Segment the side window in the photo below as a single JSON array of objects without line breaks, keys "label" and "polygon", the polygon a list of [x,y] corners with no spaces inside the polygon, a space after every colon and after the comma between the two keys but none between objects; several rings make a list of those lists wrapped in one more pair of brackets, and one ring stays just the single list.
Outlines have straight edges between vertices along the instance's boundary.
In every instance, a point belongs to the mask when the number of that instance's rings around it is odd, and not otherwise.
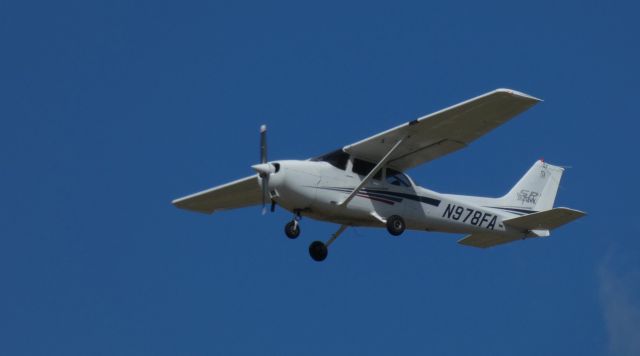
[{"label": "side window", "polygon": [[[362,176],[366,176],[368,174],[375,168],[375,164],[362,160],[355,158],[353,161],[353,166],[352,170],[353,172]],[[382,175],[382,170],[379,170],[375,175],[373,178],[377,180],[380,180]]]},{"label": "side window", "polygon": [[349,157],[350,156],[341,149],[334,151],[318,157],[312,158],[311,161],[324,161],[342,170],[346,170],[346,167]]},{"label": "side window", "polygon": [[411,187],[411,184],[408,178],[402,173],[392,169],[388,168],[387,167],[386,176],[386,180],[388,184],[399,186],[407,187]]}]

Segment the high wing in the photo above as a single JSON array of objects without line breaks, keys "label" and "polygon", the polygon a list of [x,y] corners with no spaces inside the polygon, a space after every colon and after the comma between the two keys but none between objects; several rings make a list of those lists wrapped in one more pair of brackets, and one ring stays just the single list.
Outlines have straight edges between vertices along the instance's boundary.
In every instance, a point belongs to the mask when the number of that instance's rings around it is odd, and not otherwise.
[{"label": "high wing", "polygon": [[257,175],[254,175],[212,188],[174,200],[172,204],[180,208],[210,214],[222,210],[237,208],[253,205],[261,204],[262,200],[262,194],[258,180]]},{"label": "high wing", "polygon": [[401,125],[353,144],[343,147],[344,151],[356,157],[373,162],[379,162],[385,155],[398,141],[404,138],[403,142],[393,153],[386,165],[402,171],[432,160],[467,146],[468,144],[541,101],[540,99],[509,89],[498,89],[493,91],[407,123]]}]

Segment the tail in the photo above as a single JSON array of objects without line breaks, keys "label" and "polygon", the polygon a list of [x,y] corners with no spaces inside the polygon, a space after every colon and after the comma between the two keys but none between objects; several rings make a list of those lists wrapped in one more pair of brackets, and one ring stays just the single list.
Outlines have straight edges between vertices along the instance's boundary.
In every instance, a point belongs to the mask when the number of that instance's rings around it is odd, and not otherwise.
[{"label": "tail", "polygon": [[485,248],[511,242],[528,237],[545,237],[551,235],[549,231],[587,215],[584,212],[567,208],[553,208],[553,206],[564,168],[544,163],[541,159],[535,163],[510,191],[504,196],[495,200],[501,209],[510,211],[519,216],[503,220],[504,224],[514,230],[521,232],[521,236],[498,235],[487,232],[476,232],[461,239],[457,242],[464,245]]},{"label": "tail", "polygon": [[500,198],[498,203],[504,207],[524,209],[528,209],[536,211],[543,211],[552,209],[564,168],[546,163],[539,159],[506,195]]}]

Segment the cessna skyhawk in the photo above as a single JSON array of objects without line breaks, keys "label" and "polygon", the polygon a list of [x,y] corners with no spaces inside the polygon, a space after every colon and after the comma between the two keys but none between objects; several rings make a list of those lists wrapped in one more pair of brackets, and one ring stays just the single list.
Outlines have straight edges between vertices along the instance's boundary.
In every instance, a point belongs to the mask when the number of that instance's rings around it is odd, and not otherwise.
[{"label": "cessna skyhawk", "polygon": [[264,214],[267,202],[271,203],[271,211],[278,205],[291,212],[294,218],[285,225],[285,235],[293,240],[300,235],[300,218],[306,217],[338,224],[339,228],[326,242],[314,241],[309,247],[309,252],[314,261],[322,261],[328,256],[328,248],[349,226],[385,227],[392,236],[400,236],[406,229],[468,234],[457,242],[469,246],[486,248],[527,238],[548,237],[551,230],[584,216],[584,212],[566,208],[553,208],[563,168],[538,160],[505,196],[496,198],[443,194],[416,185],[404,172],[412,168],[463,148],[478,138],[541,101],[534,97],[509,89],[498,89],[429,115],[417,119],[315,158],[303,160],[283,160],[271,161],[267,160],[266,127],[261,126],[260,163],[252,166],[256,174],[175,200],[171,203],[180,208],[210,214],[218,211],[262,204]]}]

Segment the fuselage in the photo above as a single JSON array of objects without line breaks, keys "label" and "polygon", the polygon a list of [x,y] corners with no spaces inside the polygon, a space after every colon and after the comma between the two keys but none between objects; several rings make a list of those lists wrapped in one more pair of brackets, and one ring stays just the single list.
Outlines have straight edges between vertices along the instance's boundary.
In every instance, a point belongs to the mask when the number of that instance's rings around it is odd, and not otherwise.
[{"label": "fuselage", "polygon": [[408,229],[415,230],[460,233],[490,232],[497,234],[520,235],[521,232],[511,230],[502,221],[518,215],[491,206],[492,198],[467,197],[443,194],[418,186],[406,174],[390,169],[382,169],[345,207],[339,204],[360,184],[372,166],[350,159],[342,165],[320,159],[318,160],[290,160],[273,162],[279,169],[269,177],[269,189],[272,199],[285,209],[314,219],[352,226],[384,227],[386,218],[397,214],[405,220]]}]

